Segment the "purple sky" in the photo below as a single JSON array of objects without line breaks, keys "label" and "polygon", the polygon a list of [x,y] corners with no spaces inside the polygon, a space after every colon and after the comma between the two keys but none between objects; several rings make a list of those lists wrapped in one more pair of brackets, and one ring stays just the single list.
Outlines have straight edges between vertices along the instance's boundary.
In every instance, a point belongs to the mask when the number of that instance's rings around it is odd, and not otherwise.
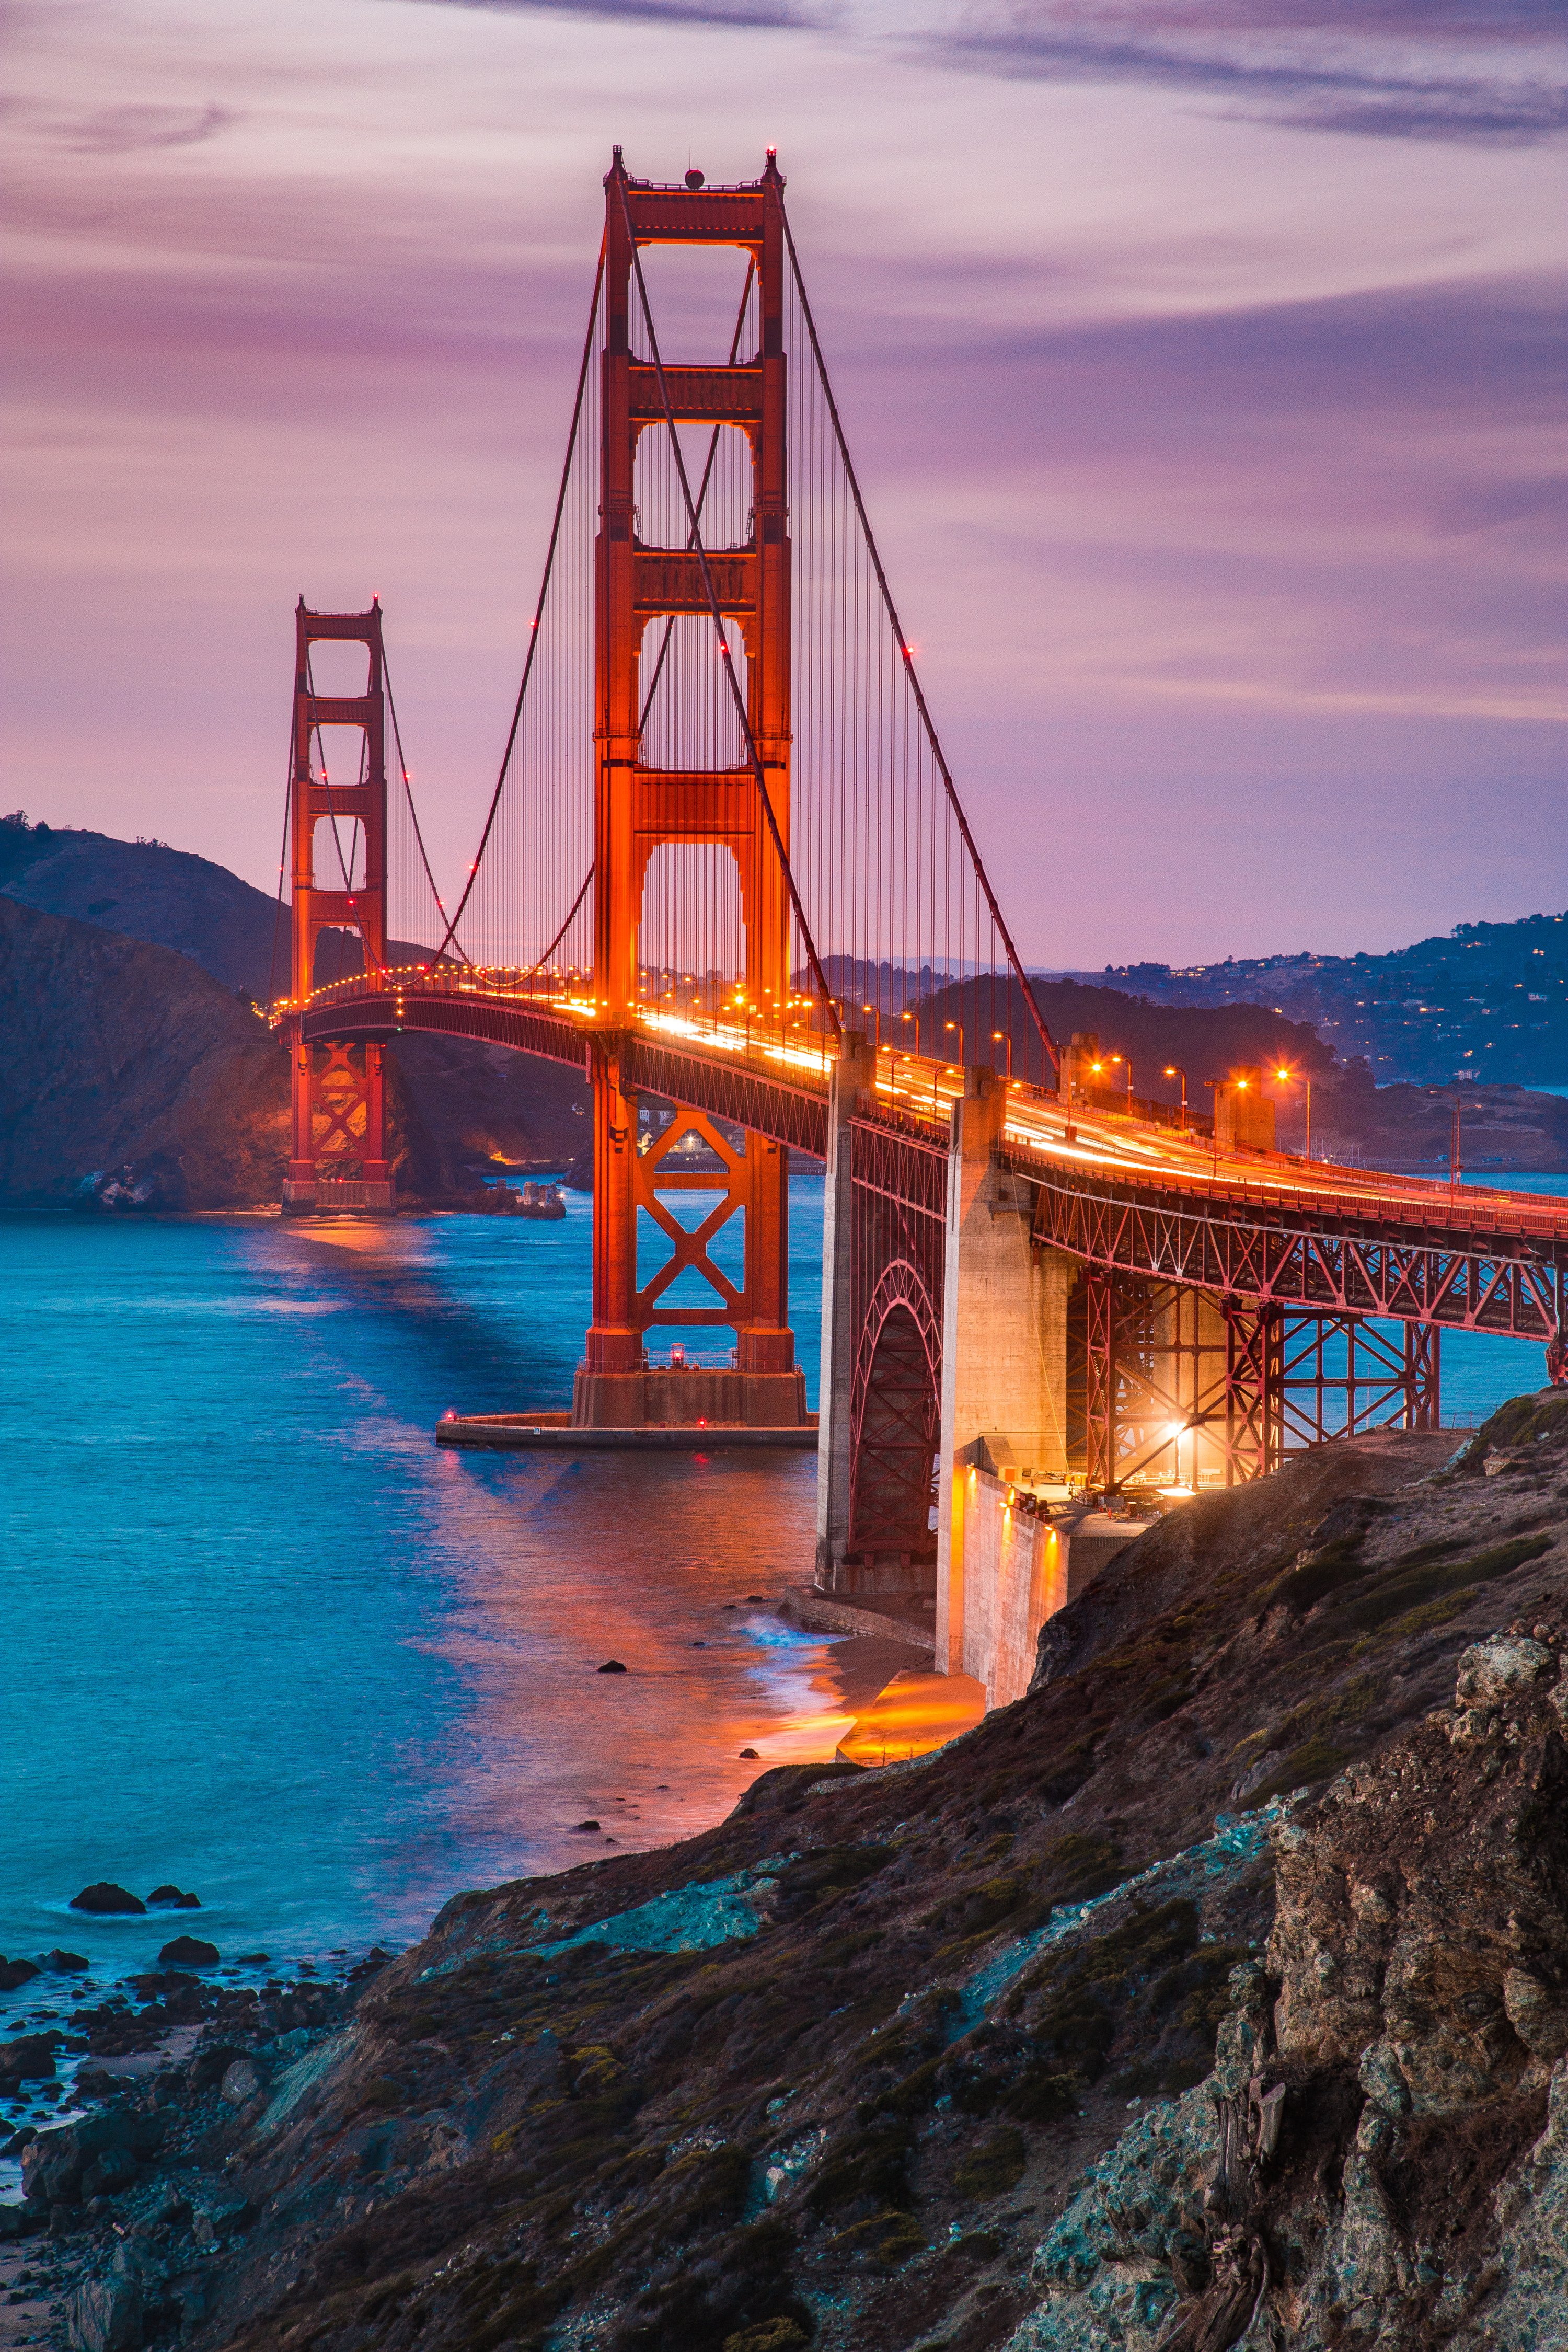
[{"label": "purple sky", "polygon": [[560,454],[614,139],[644,176],[752,177],[774,143],[852,443],[948,750],[1028,959],[1048,964],[1390,946],[1459,921],[1568,905],[1563,811],[1563,195],[1559,9],[1530,0],[679,0],[587,7],[362,0],[20,0],[9,5],[5,260],[11,352],[5,804],[206,853],[271,890],[281,822],[294,597],[329,607],[384,597],[410,762],[449,877],[467,860],[505,730]]}]

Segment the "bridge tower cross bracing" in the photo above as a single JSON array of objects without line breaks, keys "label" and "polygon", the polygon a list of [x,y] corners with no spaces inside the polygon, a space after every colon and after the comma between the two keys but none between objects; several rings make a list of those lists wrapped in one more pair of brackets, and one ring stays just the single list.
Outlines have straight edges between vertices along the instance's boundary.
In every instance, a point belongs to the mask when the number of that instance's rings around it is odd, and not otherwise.
[{"label": "bridge tower cross bracing", "polygon": [[[761,1426],[797,1426],[805,1420],[805,1389],[787,1318],[787,1148],[750,1131],[739,1153],[702,1113],[683,1109],[652,1150],[638,1151],[638,1100],[623,1077],[620,1039],[638,1016],[638,942],[650,862],[664,846],[729,851],[736,864],[744,943],[743,987],[752,1004],[782,1006],[789,992],[789,906],[782,861],[790,839],[791,607],[785,461],[784,247],[781,179],[771,153],[762,181],[742,188],[657,187],[627,176],[617,152],[605,188],[600,527],[595,551],[595,990],[602,1029],[592,1047],[595,1167],[592,1319],[574,1400],[574,1422],[585,1426],[637,1426],[648,1417],[646,1341],[653,1326],[733,1326],[737,1343],[731,1418]],[[744,648],[746,719],[766,782],[772,827],[752,766],[669,770],[645,761],[646,652],[670,618],[712,626],[709,588]],[[640,436],[670,432],[670,424],[737,426],[750,445],[751,543],[700,556],[690,545],[650,547],[638,537],[635,482]],[[758,350],[724,364],[693,365],[636,350],[643,287],[635,253],[656,244],[744,251],[754,274]],[[690,1239],[659,1202],[659,1191],[701,1185],[724,1195]],[[713,1265],[705,1243],[735,1213],[743,1216],[743,1276],[737,1286]],[[673,1243],[668,1263],[638,1285],[639,1211]],[[674,1174],[670,1147],[693,1132],[721,1165],[719,1175]],[[718,1305],[674,1307],[667,1295],[686,1265],[707,1280]]]},{"label": "bridge tower cross bracing", "polygon": [[[387,838],[382,614],[378,600],[363,614],[331,614],[309,610],[301,595],[296,609],[296,656],[290,764],[291,998],[296,1008],[306,1006],[315,984],[318,941],[323,930],[357,931],[367,974],[386,967]],[[386,1146],[384,1049],[379,1042],[312,1044],[302,1037],[298,1012],[289,1025],[292,1073],[292,1146],[282,1202],[286,1213],[339,1207],[391,1213],[395,1202]],[[311,675],[311,646],[321,641],[362,643],[367,652],[364,692],[351,696],[316,694]],[[363,733],[362,754],[352,782],[334,781],[314,753],[322,726],[357,727]],[[331,824],[339,872],[323,881],[317,874],[318,842],[323,820]]]}]

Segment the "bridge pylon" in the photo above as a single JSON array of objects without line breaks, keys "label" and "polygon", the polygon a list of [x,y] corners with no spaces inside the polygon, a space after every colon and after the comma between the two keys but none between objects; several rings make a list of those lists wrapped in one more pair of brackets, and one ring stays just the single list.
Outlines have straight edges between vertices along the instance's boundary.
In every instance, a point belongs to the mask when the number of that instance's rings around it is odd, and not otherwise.
[{"label": "bridge pylon", "polygon": [[[289,812],[292,936],[289,992],[295,1008],[304,1008],[315,985],[318,941],[323,929],[358,933],[367,975],[385,968],[387,843],[382,614],[378,600],[363,614],[333,614],[310,611],[301,597],[297,607]],[[292,1138],[282,1205],[286,1214],[344,1209],[388,1213],[395,1206],[385,1134],[384,1047],[379,1042],[309,1042],[297,1011],[287,1024],[292,1059]],[[367,674],[363,693],[346,697],[316,694],[311,673],[310,647],[320,641],[358,641],[366,648]],[[322,726],[358,728],[363,739],[353,782],[333,779],[315,752]],[[318,857],[332,860],[339,872],[318,877]]]},{"label": "bridge pylon", "polygon": [[[700,1418],[798,1429],[808,1418],[787,1312],[787,1148],[751,1131],[738,1148],[707,1115],[684,1109],[660,1136],[639,1132],[639,1099],[624,1078],[619,1042],[639,1010],[639,946],[652,863],[660,852],[731,858],[744,940],[742,970],[722,977],[756,1006],[784,1006],[789,996],[789,906],[783,864],[790,835],[791,600],[786,498],[784,184],[771,153],[762,180],[741,187],[658,186],[628,177],[617,151],[606,182],[599,528],[595,549],[595,990],[602,1029],[591,1050],[595,1149],[593,1316],[573,1402],[576,1425],[618,1427]],[[650,545],[638,532],[637,453],[642,437],[691,425],[737,428],[749,449],[751,527],[747,544],[699,552],[688,529],[675,545]],[[713,646],[715,659],[744,653],[744,708],[769,805],[754,766],[658,765],[646,757],[645,724],[673,622],[711,636],[715,603],[739,647]],[[653,245],[742,249],[750,268],[741,322],[756,321],[756,348],[716,365],[651,355],[637,254]],[[690,1384],[692,1410],[680,1409],[681,1382],[647,1361],[647,1335],[655,1326],[735,1328],[733,1370]],[[660,1196],[685,1188],[716,1191],[722,1198],[694,1230],[682,1226]],[[707,1245],[737,1213],[744,1223],[740,1282],[720,1269]],[[671,1243],[666,1262],[639,1282],[638,1230]],[[712,1304],[675,1304],[670,1292],[689,1268],[707,1284]],[[675,1145],[701,1148],[707,1172],[682,1172]]]}]

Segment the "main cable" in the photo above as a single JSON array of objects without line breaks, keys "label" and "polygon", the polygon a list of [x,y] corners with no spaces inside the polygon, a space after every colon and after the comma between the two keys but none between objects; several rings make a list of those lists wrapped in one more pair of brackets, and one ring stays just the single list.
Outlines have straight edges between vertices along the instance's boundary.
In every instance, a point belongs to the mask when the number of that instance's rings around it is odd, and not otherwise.
[{"label": "main cable", "polygon": [[[497,781],[476,853],[458,905],[448,921],[442,941],[426,969],[426,972],[443,957],[468,905],[492,831],[518,732],[539,642],[542,621],[558,544],[591,360],[605,260],[605,244],[602,238],[575,395],[565,460],[522,675]],[[458,954],[472,964],[459,946]]]}]

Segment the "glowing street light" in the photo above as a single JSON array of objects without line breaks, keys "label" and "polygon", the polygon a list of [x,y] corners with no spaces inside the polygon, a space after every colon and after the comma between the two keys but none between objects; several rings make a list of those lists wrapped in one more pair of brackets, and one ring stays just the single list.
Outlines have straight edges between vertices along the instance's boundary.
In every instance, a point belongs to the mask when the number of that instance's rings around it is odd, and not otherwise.
[{"label": "glowing street light", "polygon": [[992,1034],[992,1042],[1004,1042],[1005,1050],[1005,1078],[1010,1085],[1012,1077],[1012,1060],[1013,1044],[1010,1032],[994,1030]]},{"label": "glowing street light", "polygon": [[[1302,1080],[1305,1091],[1306,1132],[1305,1137],[1305,1157],[1310,1161],[1310,1125],[1311,1083],[1310,1076],[1303,1076]],[[1289,1082],[1296,1075],[1288,1066],[1279,1066],[1274,1073],[1280,1082]]]},{"label": "glowing street light", "polygon": [[1179,1066],[1169,1065],[1164,1066],[1163,1076],[1179,1077],[1181,1084],[1179,1119],[1179,1131],[1184,1133],[1186,1129],[1188,1099],[1187,1095],[1188,1079],[1185,1070]]}]

